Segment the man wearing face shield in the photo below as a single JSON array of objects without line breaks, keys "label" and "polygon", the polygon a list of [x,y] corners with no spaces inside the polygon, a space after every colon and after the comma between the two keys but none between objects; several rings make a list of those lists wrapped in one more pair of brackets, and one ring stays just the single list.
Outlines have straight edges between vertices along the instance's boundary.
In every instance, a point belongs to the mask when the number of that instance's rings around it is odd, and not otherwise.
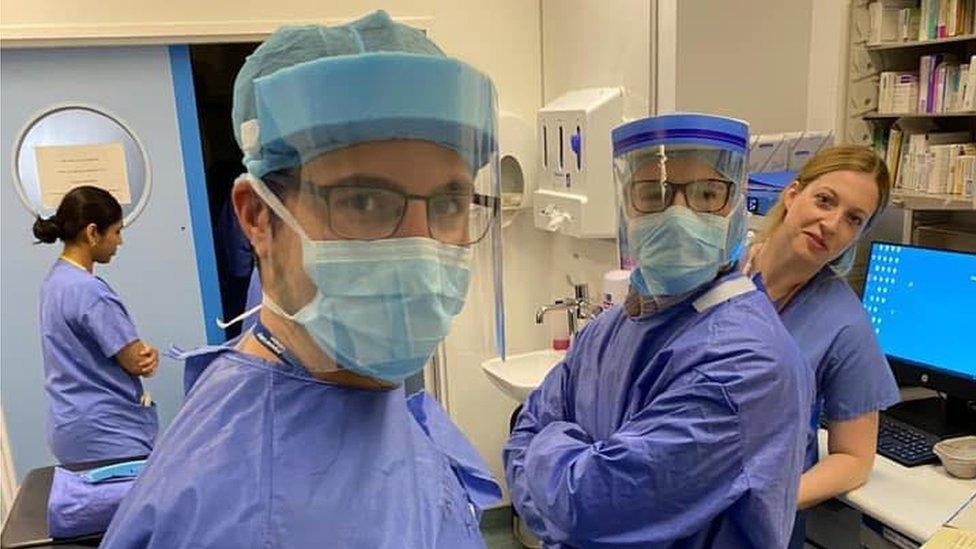
[{"label": "man wearing face shield", "polygon": [[313,26],[281,28],[247,59],[235,83],[233,120],[248,172],[239,178],[231,195],[238,218],[256,253],[264,295],[259,320],[235,347],[204,348],[184,355],[201,374],[104,538],[104,547],[481,547],[479,512],[502,495],[482,459],[434,401],[422,393],[406,399],[401,382],[423,368],[465,302],[473,247],[493,237],[498,206],[494,87],[487,77],[462,62],[448,58],[419,31],[394,22],[382,11],[346,25],[329,28]]},{"label": "man wearing face shield", "polygon": [[626,303],[600,316],[580,333],[565,358],[529,397],[503,453],[512,500],[523,520],[550,547],[783,547],[789,538],[800,471],[806,412],[812,399],[810,373],[763,291],[733,268],[745,240],[744,188],[748,129],[745,123],[717,116],[678,114],[641,119],[616,128],[613,134],[621,228],[637,264]]}]

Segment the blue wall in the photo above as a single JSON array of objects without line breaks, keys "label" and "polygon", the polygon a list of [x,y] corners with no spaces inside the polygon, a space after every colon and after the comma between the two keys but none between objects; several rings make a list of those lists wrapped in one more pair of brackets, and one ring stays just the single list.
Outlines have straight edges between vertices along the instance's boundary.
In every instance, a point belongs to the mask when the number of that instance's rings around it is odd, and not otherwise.
[{"label": "blue wall", "polygon": [[[19,480],[30,470],[54,462],[44,443],[46,405],[37,319],[37,300],[40,283],[60,251],[60,245],[32,245],[31,218],[15,192],[9,156],[18,132],[33,114],[54,103],[79,102],[102,106],[127,122],[148,149],[154,184],[146,209],[123,234],[125,243],[111,265],[96,267],[96,273],[106,279],[127,305],[142,338],[163,351],[173,342],[184,348],[204,344],[207,339],[201,303],[219,303],[219,298],[210,294],[217,287],[211,266],[198,271],[186,180],[200,181],[196,164],[189,177],[185,175],[173,80],[170,52],[164,47],[2,50],[3,92],[0,101],[0,153],[4,159],[0,189],[0,359],[0,390]],[[167,426],[180,405],[182,365],[163,357],[157,375],[146,382],[158,404],[162,424]],[[200,242],[210,242],[208,216],[195,217]],[[201,278],[205,280],[206,296],[201,290]]]}]

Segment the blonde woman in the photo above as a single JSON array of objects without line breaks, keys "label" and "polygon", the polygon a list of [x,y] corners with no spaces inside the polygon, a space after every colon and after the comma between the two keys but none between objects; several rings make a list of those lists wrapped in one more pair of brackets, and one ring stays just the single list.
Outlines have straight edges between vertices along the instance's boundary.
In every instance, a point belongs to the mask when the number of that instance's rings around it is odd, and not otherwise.
[{"label": "blonde woman", "polygon": [[[769,225],[757,243],[750,248],[744,271],[760,276],[783,321],[815,372],[816,391],[804,470],[798,492],[798,506],[801,510],[865,484],[872,467],[877,443],[878,411],[899,402],[897,387],[886,360],[877,343],[870,321],[857,297],[842,278],[851,267],[858,241],[888,204],[891,185],[890,175],[883,161],[867,147],[846,145],[823,150],[808,161],[794,182],[784,190],[777,205],[768,213]],[[828,455],[818,462],[816,429],[822,414],[827,421]],[[801,512],[794,528],[790,547],[803,547],[804,523]]]}]

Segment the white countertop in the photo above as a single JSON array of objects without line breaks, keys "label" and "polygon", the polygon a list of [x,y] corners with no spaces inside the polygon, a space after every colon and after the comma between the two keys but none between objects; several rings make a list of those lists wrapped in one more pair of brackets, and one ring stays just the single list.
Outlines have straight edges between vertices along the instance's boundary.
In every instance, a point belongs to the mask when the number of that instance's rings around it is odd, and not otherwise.
[{"label": "white countertop", "polygon": [[[918,542],[925,542],[968,501],[976,491],[976,479],[964,480],[950,476],[940,464],[933,464],[907,468],[878,454],[869,479],[865,485],[839,498],[846,503]],[[820,429],[818,436],[821,457],[826,454],[826,430]]]}]

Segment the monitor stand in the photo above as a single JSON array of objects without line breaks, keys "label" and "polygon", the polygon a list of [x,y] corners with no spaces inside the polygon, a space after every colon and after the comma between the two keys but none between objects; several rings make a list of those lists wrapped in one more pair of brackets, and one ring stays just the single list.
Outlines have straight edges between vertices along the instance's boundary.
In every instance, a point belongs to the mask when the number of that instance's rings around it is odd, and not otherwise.
[{"label": "monitor stand", "polygon": [[944,439],[964,435],[976,435],[976,411],[970,403],[965,400],[951,397],[945,398],[935,397],[902,402],[888,409],[884,413],[889,416]]}]

